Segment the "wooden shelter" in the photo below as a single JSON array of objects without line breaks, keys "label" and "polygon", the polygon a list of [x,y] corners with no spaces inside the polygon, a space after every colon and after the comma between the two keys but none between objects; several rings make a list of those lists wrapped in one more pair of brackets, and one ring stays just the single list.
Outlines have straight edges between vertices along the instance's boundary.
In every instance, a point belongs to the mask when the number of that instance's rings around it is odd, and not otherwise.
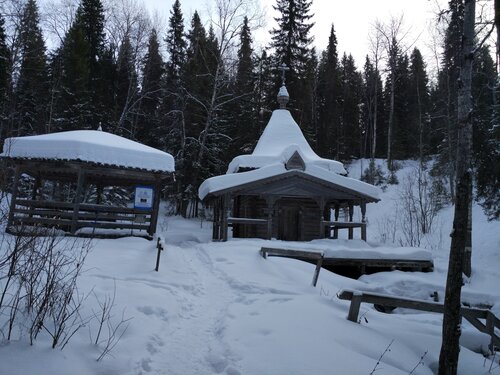
[{"label": "wooden shelter", "polygon": [[[55,228],[72,235],[112,237],[131,235],[150,237],[155,233],[157,225],[161,188],[174,172],[174,162],[172,156],[166,153],[115,135],[101,131],[86,131],[65,132],[36,136],[10,138],[5,141],[2,157],[14,166],[14,180],[7,229],[10,233],[21,234],[28,234],[32,228]],[[131,190],[135,188],[134,205],[119,205],[104,201],[103,192],[111,187]],[[42,187],[49,182],[54,189],[48,198],[41,194]],[[33,182],[20,194],[21,179],[30,176]],[[92,204],[85,201],[86,192],[91,185],[94,190],[94,198]],[[66,199],[55,193],[55,186],[66,186]]]},{"label": "wooden shelter", "polygon": [[[230,163],[227,174],[208,179],[200,186],[199,197],[214,208],[213,240],[227,240],[229,227],[233,228],[233,237],[250,237],[296,241],[307,241],[320,238],[338,238],[339,230],[348,229],[348,238],[353,239],[355,227],[360,229],[362,239],[366,241],[366,225],[365,216],[367,203],[378,201],[378,188],[360,181],[345,176],[346,172],[342,164],[336,161],[321,158],[315,154],[305,139],[299,127],[285,107],[288,98],[286,88],[282,87],[278,96],[281,108],[274,111],[270,120],[251,155],[238,156]],[[353,222],[354,209],[358,205],[361,210],[361,221]],[[341,211],[347,212],[348,221],[339,221]],[[329,212],[334,212],[333,219]]]}]

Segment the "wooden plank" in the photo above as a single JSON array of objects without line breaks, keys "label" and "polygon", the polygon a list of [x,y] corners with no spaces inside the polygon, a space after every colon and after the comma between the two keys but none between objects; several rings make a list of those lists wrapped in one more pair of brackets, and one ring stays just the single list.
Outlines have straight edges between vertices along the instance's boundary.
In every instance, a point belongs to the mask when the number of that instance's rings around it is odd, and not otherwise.
[{"label": "wooden plank", "polygon": [[[400,297],[396,297],[373,293],[361,292],[362,296],[362,302],[374,304],[378,304],[388,306],[392,306],[430,312],[443,313],[445,307],[441,303],[419,300]],[[462,313],[470,317],[481,318],[485,319],[488,312],[488,310],[465,307],[461,308]],[[354,294],[360,292],[349,290],[343,290],[336,296],[340,299],[345,300],[352,300]]]},{"label": "wooden plank", "polygon": [[13,218],[13,223],[22,224],[37,224],[60,227],[61,226],[70,226],[72,222],[71,218],[65,219],[42,218],[32,217],[27,216],[17,217],[17,216]]},{"label": "wooden plank", "polygon": [[237,217],[228,217],[228,224],[240,224],[259,225],[264,225],[268,223],[268,220],[266,219],[245,218]]},{"label": "wooden plank", "polygon": [[[107,221],[114,220],[135,221],[135,215],[120,215],[112,213],[100,212],[93,213],[87,212],[78,212],[78,220],[95,220],[99,221],[102,220]],[[35,215],[43,217],[48,217],[71,218],[73,214],[71,211],[45,210],[46,209],[22,209],[16,208],[15,211],[16,214]],[[148,222],[151,220],[149,215],[145,215],[145,221]]]},{"label": "wooden plank", "polygon": [[107,223],[97,222],[84,222],[80,221],[76,223],[78,228],[82,228],[86,227],[89,228],[112,229],[131,229],[144,230],[148,230],[149,225],[130,223],[125,223],[111,222]]},{"label": "wooden plank", "polygon": [[[133,214],[151,214],[152,210],[135,209],[133,208],[94,204],[84,203],[80,203],[80,211],[88,211],[111,212]],[[16,205],[29,207],[44,208],[62,208],[73,209],[73,203],[64,202],[48,201],[37,201],[22,199],[16,199],[15,201]]]},{"label": "wooden plank", "polygon": [[317,261],[323,257],[323,253],[319,252],[312,252],[289,249],[277,248],[262,247],[260,252],[265,252],[269,256],[285,257],[299,259],[301,260],[308,259]]},{"label": "wooden plank", "polygon": [[[86,227],[92,228],[115,229],[130,229],[147,230],[149,227],[149,225],[135,223],[129,222],[125,223],[115,222],[105,222],[83,221],[77,221],[74,225],[76,229]],[[48,226],[63,227],[68,227],[72,226],[73,222],[71,219],[52,219],[46,218],[24,217],[14,217],[13,223],[29,225],[32,224],[39,224]]]},{"label": "wooden plank", "polygon": [[323,221],[323,225],[325,226],[336,227],[340,229],[345,228],[361,228],[366,223],[358,222],[352,222],[334,221]]},{"label": "wooden plank", "polygon": [[325,257],[324,261],[324,265],[333,266],[346,266],[359,267],[363,265],[367,267],[380,267],[385,268],[389,267],[402,268],[412,268],[433,269],[433,262],[429,260],[422,260],[400,259],[383,259],[351,258],[345,258]]}]

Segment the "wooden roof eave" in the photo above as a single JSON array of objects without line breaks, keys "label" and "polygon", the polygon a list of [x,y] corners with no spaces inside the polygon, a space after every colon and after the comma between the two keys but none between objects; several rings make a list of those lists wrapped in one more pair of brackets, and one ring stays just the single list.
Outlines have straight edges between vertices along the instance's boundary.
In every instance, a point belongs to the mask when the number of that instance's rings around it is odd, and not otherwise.
[{"label": "wooden roof eave", "polygon": [[[352,195],[356,200],[363,201],[366,203],[375,203],[381,200],[355,190],[344,187],[334,183],[310,175],[298,170],[290,170],[288,171],[274,176],[263,178],[259,180],[249,182],[212,192],[206,195],[203,201],[208,201],[227,194],[232,195],[245,195],[245,190],[249,190],[256,187],[265,185],[277,181],[295,177],[298,177],[316,184],[323,185],[325,188],[343,192]],[[314,198],[312,194],[310,198]]]},{"label": "wooden roof eave", "polygon": [[20,166],[22,172],[34,176],[41,175],[47,178],[56,180],[69,181],[75,180],[79,169],[85,170],[89,181],[96,179],[118,183],[131,183],[143,181],[146,182],[162,181],[166,180],[172,176],[174,172],[155,171],[137,168],[128,168],[123,166],[119,166],[75,160],[45,159],[21,158],[12,158],[6,157],[5,159],[10,160]]}]

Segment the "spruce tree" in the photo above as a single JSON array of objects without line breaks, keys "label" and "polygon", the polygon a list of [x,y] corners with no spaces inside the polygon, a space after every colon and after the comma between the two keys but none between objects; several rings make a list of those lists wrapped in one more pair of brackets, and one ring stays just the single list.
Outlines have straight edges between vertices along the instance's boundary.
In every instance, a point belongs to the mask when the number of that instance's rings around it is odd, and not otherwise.
[{"label": "spruce tree", "polygon": [[130,138],[135,139],[136,135],[134,110],[138,99],[138,84],[137,73],[135,69],[135,61],[133,53],[133,48],[129,37],[126,35],[123,40],[118,52],[116,81],[115,120],[117,128],[116,133]]},{"label": "spruce tree", "polygon": [[114,94],[113,74],[110,74],[114,64],[110,59],[113,49],[107,49],[105,45],[104,22],[104,10],[101,0],[82,0],[77,10],[74,21],[64,38],[55,58],[61,66],[53,71],[59,76],[53,76],[53,82],[57,82],[58,86],[55,90],[58,94],[55,107],[54,120],[55,126],[63,130],[76,129],[96,129],[100,123],[109,129],[115,107],[110,101]]},{"label": "spruce tree", "polygon": [[323,52],[319,63],[316,94],[317,112],[316,152],[321,156],[327,158],[334,158],[337,153],[337,145],[335,141],[339,132],[340,122],[341,88],[340,70],[337,51],[337,41],[333,25],[330,32],[329,41],[326,50]]},{"label": "spruce tree", "polygon": [[291,69],[287,73],[287,79],[286,83],[290,96],[289,106],[292,110],[300,126],[304,129],[310,131],[312,124],[313,93],[310,86],[311,72],[314,68],[314,54],[311,45],[313,41],[310,31],[314,23],[310,20],[313,16],[310,11],[312,0],[277,0],[276,6],[272,7],[279,12],[279,16],[274,20],[279,24],[277,28],[271,31],[272,39],[271,46],[275,50],[273,58],[275,77],[274,95],[277,94],[281,82],[277,67],[283,63]]},{"label": "spruce tree", "polygon": [[164,82],[162,82],[164,95],[162,101],[160,113],[162,123],[165,127],[155,129],[153,133],[155,137],[155,146],[171,153],[176,161],[176,180],[168,194],[175,205],[175,213],[185,215],[187,208],[187,200],[185,192],[186,178],[185,172],[186,164],[186,122],[184,118],[185,95],[183,79],[186,60],[186,52],[187,44],[184,31],[184,21],[179,1],[176,0],[170,12],[169,26],[165,40],[168,54],[166,65]]},{"label": "spruce tree", "polygon": [[409,100],[411,85],[409,71],[409,57],[405,54],[399,54],[395,68],[395,80],[393,98],[392,137],[392,159],[407,159],[417,155],[417,139],[412,138],[418,133],[418,129],[414,123],[409,121],[410,117],[410,109]]},{"label": "spruce tree", "polygon": [[55,93],[53,123],[52,130],[61,130],[96,129],[98,125],[93,120],[95,112],[90,103],[92,95],[89,86],[90,69],[89,66],[88,55],[90,48],[89,44],[85,38],[83,31],[78,24],[74,23],[67,32],[60,48],[56,51],[51,64],[52,81]]},{"label": "spruce tree", "polygon": [[169,89],[177,88],[179,87],[182,69],[186,59],[186,41],[184,35],[184,21],[179,0],[176,0],[173,5],[171,12],[170,10],[169,26],[165,40],[169,57],[166,70],[167,78],[167,85]]},{"label": "spruce tree", "polygon": [[163,94],[163,86],[162,81],[165,68],[164,63],[159,50],[159,43],[156,30],[152,28],[148,43],[148,49],[144,58],[142,76],[140,112],[140,119],[138,125],[138,131],[136,137],[139,141],[155,147],[159,146],[157,139],[161,126],[160,107]]},{"label": "spruce tree", "polygon": [[197,185],[202,167],[198,161],[199,145],[198,139],[203,129],[207,114],[204,108],[207,99],[212,88],[211,73],[208,69],[207,33],[201,22],[199,15],[195,10],[191,22],[191,26],[187,36],[186,61],[183,65],[181,80],[183,85],[182,90],[186,96],[186,101],[183,107],[182,121],[176,135],[180,138],[182,147],[181,167],[177,173],[179,188],[177,198],[177,212],[186,217],[189,203],[196,198]]},{"label": "spruce tree", "polygon": [[372,159],[385,156],[386,142],[386,134],[384,124],[384,113],[383,86],[380,74],[368,56],[366,58],[363,73],[363,118],[362,122],[365,135],[363,148]]},{"label": "spruce tree", "polygon": [[336,141],[337,145],[336,150],[337,153],[336,158],[341,161],[349,161],[360,156],[361,148],[361,127],[360,108],[362,100],[362,75],[357,71],[353,56],[344,54],[340,66],[341,91],[342,95],[340,110],[340,127]]},{"label": "spruce tree", "polygon": [[[418,156],[421,161],[429,154],[429,142],[428,138],[429,134],[428,126],[429,112],[430,108],[428,80],[425,64],[422,55],[416,47],[412,53],[410,58],[409,79],[409,117],[407,121],[409,130],[408,141],[411,148],[411,157]],[[418,146],[417,150],[414,146]]]},{"label": "spruce tree", "polygon": [[15,95],[17,99],[16,111],[17,135],[38,134],[42,134],[46,132],[48,93],[49,82],[47,66],[46,49],[40,24],[40,19],[38,11],[38,7],[35,0],[28,0],[23,11],[20,27],[20,49],[21,61],[19,71],[19,75]]},{"label": "spruce tree", "polygon": [[11,95],[9,95],[11,82],[10,72],[11,70],[11,56],[9,48],[7,46],[5,29],[4,25],[5,23],[4,18],[0,14],[0,144],[3,144],[4,139],[9,136],[10,132],[8,128],[8,103]]},{"label": "spruce tree", "polygon": [[500,118],[500,99],[496,90],[496,82],[498,75],[495,68],[495,64],[491,56],[488,46],[482,46],[477,53],[474,60],[472,92],[474,107],[473,140],[473,157],[476,168],[475,174],[477,197],[489,219],[500,219],[500,153],[498,148],[500,140],[500,129],[498,125]]},{"label": "spruce tree", "polygon": [[462,39],[463,19],[463,0],[449,0],[448,19],[449,21],[444,40],[441,66],[436,89],[432,96],[434,105],[432,116],[433,120],[431,125],[433,134],[433,143],[437,145],[437,150],[439,154],[438,162],[433,167],[435,174],[443,176],[448,180],[448,184],[451,196],[454,197],[456,162],[457,120],[458,107],[457,109],[461,43]]},{"label": "spruce tree", "polygon": [[229,162],[235,155],[251,153],[259,136],[258,115],[258,111],[256,108],[254,60],[253,58],[252,39],[247,17],[245,17],[240,33],[240,44],[237,53],[238,60],[237,61],[234,89],[235,101],[231,104],[230,133],[232,140],[230,149],[226,158]]}]

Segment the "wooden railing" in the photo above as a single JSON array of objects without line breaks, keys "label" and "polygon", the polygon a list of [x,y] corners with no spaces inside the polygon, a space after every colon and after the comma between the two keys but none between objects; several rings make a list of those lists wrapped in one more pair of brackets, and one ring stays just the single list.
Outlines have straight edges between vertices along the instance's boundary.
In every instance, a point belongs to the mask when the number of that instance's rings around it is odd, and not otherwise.
[{"label": "wooden railing", "polygon": [[74,232],[82,228],[105,229],[120,229],[143,230],[150,231],[152,210],[140,210],[132,208],[81,203],[77,205],[73,203],[16,199],[13,210],[11,226],[36,226],[55,227],[64,231],[69,231]]},{"label": "wooden railing", "polygon": [[[354,322],[358,322],[358,317],[361,303],[369,303],[389,307],[398,307],[431,312],[444,313],[444,305],[440,303],[392,296],[367,292],[348,290],[341,290],[337,295],[338,298],[344,300],[350,300],[351,302],[347,319]],[[489,335],[491,339],[489,347],[492,351],[496,348],[500,348],[500,338],[495,332],[495,328],[500,329],[500,320],[489,309],[482,309],[463,306],[461,310],[462,317],[469,321],[473,326],[481,332]],[[485,319],[485,323],[481,322],[480,319]]]},{"label": "wooden railing", "polygon": [[327,237],[337,239],[338,237],[338,229],[348,229],[348,238],[352,240],[354,236],[353,232],[354,228],[361,228],[361,239],[365,241],[367,237],[366,234],[366,222],[355,222],[333,221],[322,221],[321,225],[324,227],[327,232]]},{"label": "wooden railing", "polygon": [[248,224],[255,225],[267,225],[268,221],[267,219],[244,218],[237,217],[228,217],[227,219],[229,227],[233,224],[243,224],[250,225]]},{"label": "wooden railing", "polygon": [[315,262],[316,266],[313,277],[312,282],[312,286],[316,287],[319,276],[320,271],[323,263],[324,257],[324,253],[322,252],[305,251],[289,249],[276,248],[262,247],[260,251],[261,256],[265,259],[269,256],[282,257],[295,259]]}]

